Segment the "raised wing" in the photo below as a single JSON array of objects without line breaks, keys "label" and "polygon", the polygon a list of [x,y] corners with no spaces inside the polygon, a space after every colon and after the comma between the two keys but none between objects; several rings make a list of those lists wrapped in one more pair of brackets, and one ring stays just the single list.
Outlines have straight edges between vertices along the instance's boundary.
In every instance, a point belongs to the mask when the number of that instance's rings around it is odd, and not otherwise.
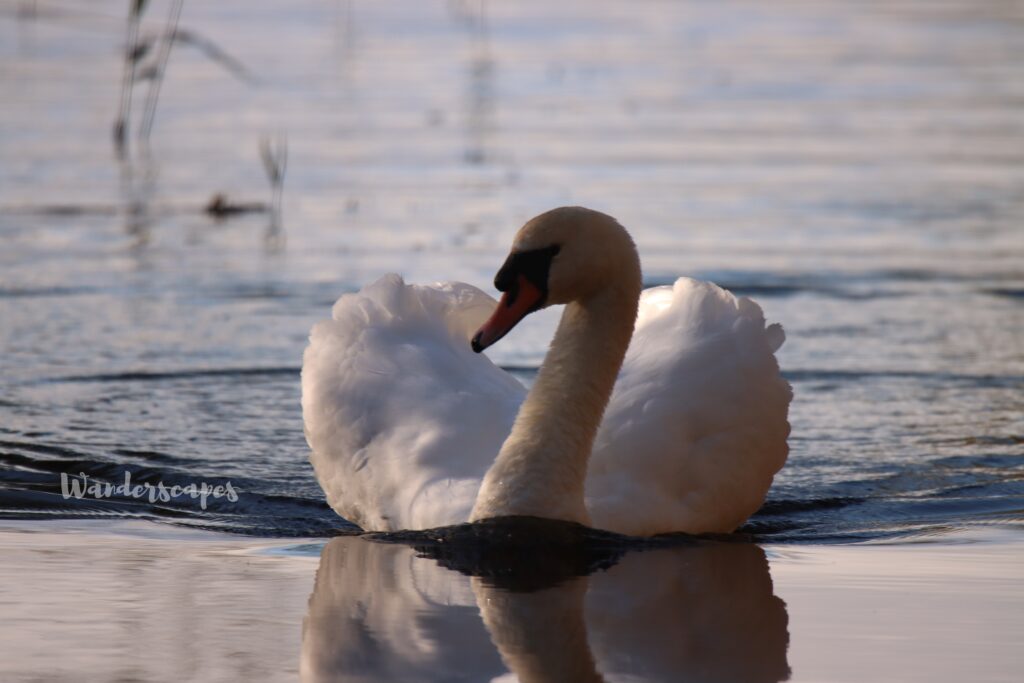
[{"label": "raised wing", "polygon": [[384,530],[428,528],[467,521],[482,478],[508,433],[526,390],[511,376],[471,349],[469,339],[496,306],[495,300],[477,288],[459,282],[428,286],[406,285],[401,277],[391,274],[355,293],[342,296],[333,307],[332,318],[314,325],[304,357],[302,375],[302,403],[306,437],[312,449],[311,460],[329,503],[340,515],[365,529]]},{"label": "raised wing", "polygon": [[778,324],[766,326],[760,306],[747,298],[737,297],[713,284],[681,277],[674,285],[643,291],[636,329],[597,438],[588,472],[587,503],[595,527],[642,535],[674,531],[731,532],[760,506],[775,474],[787,458],[788,408],[793,392],[781,375],[774,354],[786,337]]}]

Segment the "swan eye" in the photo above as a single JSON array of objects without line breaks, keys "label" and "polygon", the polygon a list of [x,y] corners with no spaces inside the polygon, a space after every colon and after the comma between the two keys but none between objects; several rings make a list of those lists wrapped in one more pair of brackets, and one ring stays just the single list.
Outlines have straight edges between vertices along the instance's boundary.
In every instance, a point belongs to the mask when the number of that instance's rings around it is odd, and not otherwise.
[{"label": "swan eye", "polygon": [[560,251],[560,245],[556,244],[547,247],[522,251],[515,251],[510,254],[496,275],[494,282],[496,289],[505,292],[514,287],[520,274],[542,291],[546,293],[548,288],[547,283],[552,260]]}]

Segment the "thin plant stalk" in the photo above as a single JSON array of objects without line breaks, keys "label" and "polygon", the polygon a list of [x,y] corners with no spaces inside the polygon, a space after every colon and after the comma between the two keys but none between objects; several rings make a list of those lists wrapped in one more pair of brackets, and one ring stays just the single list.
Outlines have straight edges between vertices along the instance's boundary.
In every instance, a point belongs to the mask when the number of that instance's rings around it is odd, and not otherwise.
[{"label": "thin plant stalk", "polygon": [[260,144],[260,153],[262,162],[272,190],[272,199],[270,209],[270,221],[266,237],[266,243],[269,248],[276,249],[283,247],[284,241],[281,219],[283,195],[283,185],[287,164],[288,149],[286,136],[282,135],[273,141],[268,137],[262,137]]},{"label": "thin plant stalk", "polygon": [[160,45],[156,60],[156,70],[146,98],[142,121],[138,133],[138,138],[141,143],[148,144],[156,112],[160,92],[171,50],[176,38],[178,24],[184,0],[172,0],[169,12],[166,31]]},{"label": "thin plant stalk", "polygon": [[132,0],[130,4],[126,33],[126,44],[124,50],[124,66],[118,115],[113,128],[113,136],[116,153],[119,159],[125,159],[127,148],[127,131],[130,124],[130,114],[132,93],[137,59],[139,30],[141,15],[145,5],[145,0]]}]

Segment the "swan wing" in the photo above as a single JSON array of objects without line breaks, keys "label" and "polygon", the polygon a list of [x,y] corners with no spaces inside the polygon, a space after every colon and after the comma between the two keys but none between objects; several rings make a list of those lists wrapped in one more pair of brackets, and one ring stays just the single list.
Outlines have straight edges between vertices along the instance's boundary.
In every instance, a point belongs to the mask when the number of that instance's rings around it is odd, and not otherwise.
[{"label": "swan wing", "polygon": [[642,292],[635,332],[596,440],[588,471],[587,502],[594,526],[639,535],[678,531],[697,532],[731,532],[761,505],[773,477],[788,457],[788,408],[793,392],[781,375],[774,353],[786,338],[780,325],[766,325],[761,308],[749,298],[737,297],[713,284],[682,277],[673,285],[649,289]]},{"label": "swan wing", "polygon": [[467,521],[482,478],[507,435],[526,391],[519,382],[470,348],[470,337],[495,307],[496,300],[469,284],[409,285],[392,273],[354,294],[343,295],[333,307],[332,319],[319,322],[312,329],[302,368],[302,404],[306,438],[312,450],[311,461],[330,505],[344,518],[370,530],[421,529]]}]

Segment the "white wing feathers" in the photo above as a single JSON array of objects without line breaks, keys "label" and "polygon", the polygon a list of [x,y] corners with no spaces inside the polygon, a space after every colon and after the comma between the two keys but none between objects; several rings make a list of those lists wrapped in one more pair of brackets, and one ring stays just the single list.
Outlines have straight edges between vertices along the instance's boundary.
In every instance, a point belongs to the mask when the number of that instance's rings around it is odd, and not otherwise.
[{"label": "white wing feathers", "polygon": [[680,277],[674,285],[643,291],[636,330],[594,446],[587,479],[587,504],[595,526],[641,535],[675,531],[731,531],[758,509],[774,475],[786,460],[789,427],[786,419],[791,393],[773,354],[786,338],[779,324],[766,327],[760,307],[751,300],[735,296],[710,283]]},{"label": "white wing feathers", "polygon": [[304,358],[302,377],[303,411],[307,439],[313,451],[310,457],[330,505],[343,517],[367,529],[427,528],[467,521],[481,480],[508,432],[526,390],[516,380],[470,349],[469,338],[496,306],[496,301],[475,287],[455,282],[430,286],[406,285],[398,275],[387,275],[356,294],[343,295],[334,306],[332,318],[314,326]]}]

